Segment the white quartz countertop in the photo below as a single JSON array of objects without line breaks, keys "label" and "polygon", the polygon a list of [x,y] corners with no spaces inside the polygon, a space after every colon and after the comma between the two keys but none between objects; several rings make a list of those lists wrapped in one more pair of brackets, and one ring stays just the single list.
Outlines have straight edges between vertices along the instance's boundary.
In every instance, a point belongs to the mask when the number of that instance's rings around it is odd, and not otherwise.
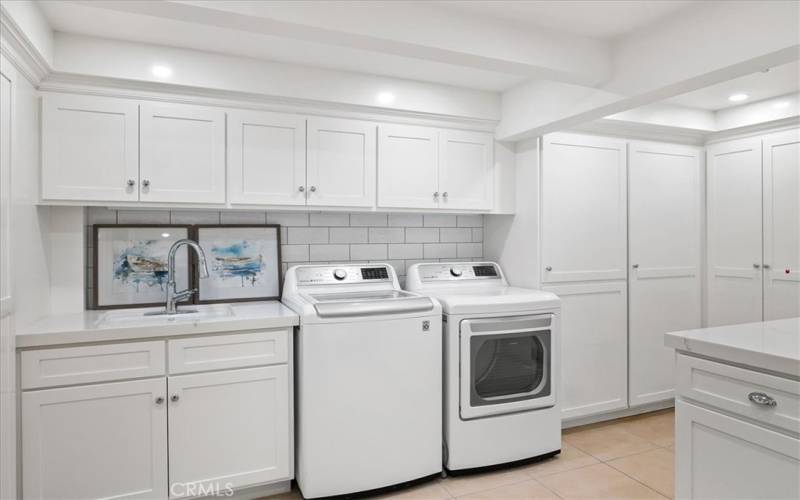
[{"label": "white quartz countertop", "polygon": [[800,377],[800,318],[787,319],[673,332],[665,334],[665,345],[676,349],[738,364],[742,364],[769,371]]},{"label": "white quartz countertop", "polygon": [[144,316],[144,312],[157,311],[162,308],[128,309],[93,311],[85,311],[77,313],[50,315],[18,330],[16,337],[16,348],[26,348],[92,342],[103,342],[158,338],[197,334],[281,328],[298,325],[299,319],[296,313],[277,301],[205,305],[191,305],[179,306],[179,310],[195,309],[199,313],[171,316]]}]

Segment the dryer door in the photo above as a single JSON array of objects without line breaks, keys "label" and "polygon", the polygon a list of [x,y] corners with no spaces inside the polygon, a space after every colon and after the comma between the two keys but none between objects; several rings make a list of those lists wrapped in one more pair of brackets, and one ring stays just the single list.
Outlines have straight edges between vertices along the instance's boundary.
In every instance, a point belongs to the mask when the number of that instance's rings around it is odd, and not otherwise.
[{"label": "dryer door", "polygon": [[552,373],[553,344],[552,333],[553,316],[549,314],[511,317],[461,320],[460,329],[460,413],[462,420],[549,407],[555,405],[555,391]]}]

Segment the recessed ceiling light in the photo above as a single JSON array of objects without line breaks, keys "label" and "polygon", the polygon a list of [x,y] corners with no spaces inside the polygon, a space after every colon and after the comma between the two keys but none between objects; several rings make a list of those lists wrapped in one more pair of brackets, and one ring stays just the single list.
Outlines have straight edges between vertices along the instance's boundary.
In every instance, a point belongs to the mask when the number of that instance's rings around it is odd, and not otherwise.
[{"label": "recessed ceiling light", "polygon": [[391,104],[395,101],[396,97],[392,92],[385,91],[377,94],[377,100],[380,104],[387,105]]},{"label": "recessed ceiling light", "polygon": [[728,97],[729,101],[736,102],[744,101],[744,100],[748,99],[749,95],[742,93],[736,93],[738,94],[733,94]]},{"label": "recessed ceiling light", "polygon": [[151,67],[151,72],[155,77],[164,79],[172,77],[172,70],[169,66],[163,65],[155,65]]},{"label": "recessed ceiling light", "polygon": [[778,101],[771,106],[776,109],[781,109],[789,107],[790,103],[789,101]]}]

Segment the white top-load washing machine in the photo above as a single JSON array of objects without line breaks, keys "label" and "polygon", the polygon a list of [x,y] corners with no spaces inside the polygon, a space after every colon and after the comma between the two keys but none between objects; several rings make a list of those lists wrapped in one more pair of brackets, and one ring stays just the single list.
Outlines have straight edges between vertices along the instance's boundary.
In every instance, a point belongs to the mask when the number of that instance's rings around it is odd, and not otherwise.
[{"label": "white top-load washing machine", "polygon": [[560,339],[559,334],[560,299],[552,293],[509,286],[500,267],[492,262],[468,263],[413,264],[407,271],[406,289],[434,297],[441,303],[444,316],[444,434],[446,449],[444,461],[446,469],[452,472],[487,467],[560,453],[561,425],[558,397]]},{"label": "white top-load washing machine", "polygon": [[401,290],[393,268],[387,264],[364,265],[303,265],[290,268],[286,274],[282,302],[300,314],[300,324],[296,331],[296,479],[303,496],[307,498],[348,494],[382,488],[442,472],[442,386],[441,307],[435,299]]}]

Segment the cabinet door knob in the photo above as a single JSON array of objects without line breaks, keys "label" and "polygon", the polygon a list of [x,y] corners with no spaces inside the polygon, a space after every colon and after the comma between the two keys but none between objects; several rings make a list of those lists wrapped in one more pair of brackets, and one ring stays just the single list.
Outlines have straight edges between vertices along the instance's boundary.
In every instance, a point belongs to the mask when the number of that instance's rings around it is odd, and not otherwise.
[{"label": "cabinet door knob", "polygon": [[165,399],[164,397],[160,396],[155,399],[155,403],[158,405],[162,405],[164,403]]},{"label": "cabinet door knob", "polygon": [[763,268],[766,269],[770,269],[770,265],[768,264],[763,264]]},{"label": "cabinet door knob", "polygon": [[637,269],[639,268],[639,264],[633,264],[632,267],[633,269]]},{"label": "cabinet door knob", "polygon": [[180,398],[178,394],[173,394],[170,399],[171,399],[172,402],[178,402]]},{"label": "cabinet door knob", "polygon": [[760,264],[756,263],[754,263],[753,266],[754,269],[760,269]]},{"label": "cabinet door knob", "polygon": [[547,266],[546,265],[545,270],[549,272],[550,271],[552,271],[552,267],[551,266]]},{"label": "cabinet door knob", "polygon": [[311,192],[316,192],[317,189],[316,186],[311,186],[310,189]]},{"label": "cabinet door knob", "polygon": [[440,195],[438,191],[433,193],[433,197],[436,199],[438,199],[439,195]]},{"label": "cabinet door knob", "polygon": [[133,187],[135,184],[135,180],[131,179],[127,180],[127,186],[129,187]]},{"label": "cabinet door knob", "polygon": [[305,191],[305,187],[303,186],[299,186],[298,191],[302,193],[303,192]]},{"label": "cabinet door knob", "polygon": [[448,196],[448,192],[443,192],[442,195],[443,198],[447,198]]},{"label": "cabinet door knob", "polygon": [[146,188],[150,186],[150,181],[148,179],[144,179],[142,182],[142,186]]},{"label": "cabinet door knob", "polygon": [[748,394],[748,399],[752,402],[758,405],[765,406],[773,407],[777,406],[776,400],[768,395],[762,392],[752,392]]}]

